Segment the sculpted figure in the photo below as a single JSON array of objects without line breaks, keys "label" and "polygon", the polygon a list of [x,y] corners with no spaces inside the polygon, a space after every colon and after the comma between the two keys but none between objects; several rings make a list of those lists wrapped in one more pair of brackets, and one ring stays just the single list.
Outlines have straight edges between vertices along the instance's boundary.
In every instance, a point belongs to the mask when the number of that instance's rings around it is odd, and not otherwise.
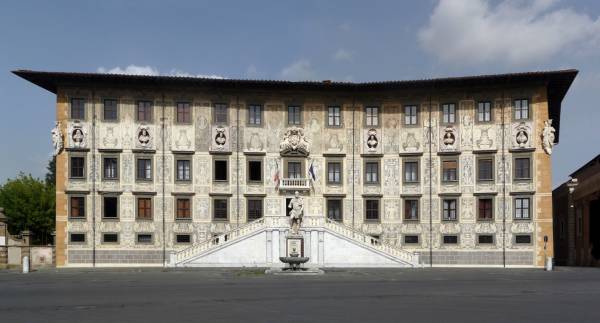
[{"label": "sculpted figure", "polygon": [[549,155],[551,155],[553,146],[554,146],[555,136],[555,131],[556,131],[554,127],[552,127],[552,119],[548,120],[544,122],[544,127],[542,135],[542,143],[544,151]]},{"label": "sculpted figure", "polygon": [[61,125],[59,121],[57,121],[54,128],[53,128],[51,132],[52,136],[52,140],[54,149],[54,151],[53,155],[56,156],[60,153],[62,149],[64,144],[62,135],[60,131],[60,125]]},{"label": "sculpted figure", "polygon": [[298,232],[302,222],[303,212],[303,199],[300,195],[296,190],[294,198],[292,198],[288,206],[291,209],[289,213],[290,219],[290,227],[293,234],[298,234]]}]

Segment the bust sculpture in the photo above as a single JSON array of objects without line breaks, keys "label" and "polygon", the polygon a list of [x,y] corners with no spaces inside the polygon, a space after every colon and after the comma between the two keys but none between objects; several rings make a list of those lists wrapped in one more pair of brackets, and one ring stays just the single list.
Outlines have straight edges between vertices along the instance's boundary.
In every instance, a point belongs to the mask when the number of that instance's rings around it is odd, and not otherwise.
[{"label": "bust sculpture", "polygon": [[288,206],[291,209],[289,213],[290,219],[290,226],[292,234],[298,234],[302,222],[303,212],[303,199],[298,191],[296,191]]}]

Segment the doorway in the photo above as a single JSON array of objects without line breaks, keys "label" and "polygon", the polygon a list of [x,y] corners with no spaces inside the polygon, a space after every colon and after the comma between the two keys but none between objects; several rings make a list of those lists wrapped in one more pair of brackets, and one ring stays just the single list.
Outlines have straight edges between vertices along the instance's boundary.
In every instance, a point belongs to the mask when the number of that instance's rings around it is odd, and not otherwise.
[{"label": "doorway", "polygon": [[592,249],[591,252],[592,256],[596,261],[600,259],[600,199],[597,199],[590,202],[589,209],[589,220],[590,226],[589,237],[590,245]]}]

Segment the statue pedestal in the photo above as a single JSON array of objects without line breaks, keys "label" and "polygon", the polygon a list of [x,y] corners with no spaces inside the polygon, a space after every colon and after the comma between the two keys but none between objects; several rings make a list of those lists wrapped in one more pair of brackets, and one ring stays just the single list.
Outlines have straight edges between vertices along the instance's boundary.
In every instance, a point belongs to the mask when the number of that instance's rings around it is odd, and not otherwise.
[{"label": "statue pedestal", "polygon": [[286,257],[304,257],[304,237],[299,234],[289,233],[286,237]]}]

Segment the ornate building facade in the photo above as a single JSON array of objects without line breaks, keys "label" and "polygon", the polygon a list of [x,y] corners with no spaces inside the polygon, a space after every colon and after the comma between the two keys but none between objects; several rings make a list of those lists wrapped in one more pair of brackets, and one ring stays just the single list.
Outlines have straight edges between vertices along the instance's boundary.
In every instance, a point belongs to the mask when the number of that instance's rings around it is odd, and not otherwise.
[{"label": "ornate building facade", "polygon": [[175,266],[279,266],[278,257],[286,253],[282,238],[288,229],[289,200],[299,191],[304,203],[304,219],[300,231],[305,237],[304,253],[314,266],[543,266],[546,257],[553,255],[551,164],[551,148],[558,140],[561,103],[578,71],[572,70],[406,81],[359,83],[267,81],[45,72],[20,70],[13,73],[57,95],[56,126],[52,133],[57,161],[56,257],[58,266],[170,265]]}]

